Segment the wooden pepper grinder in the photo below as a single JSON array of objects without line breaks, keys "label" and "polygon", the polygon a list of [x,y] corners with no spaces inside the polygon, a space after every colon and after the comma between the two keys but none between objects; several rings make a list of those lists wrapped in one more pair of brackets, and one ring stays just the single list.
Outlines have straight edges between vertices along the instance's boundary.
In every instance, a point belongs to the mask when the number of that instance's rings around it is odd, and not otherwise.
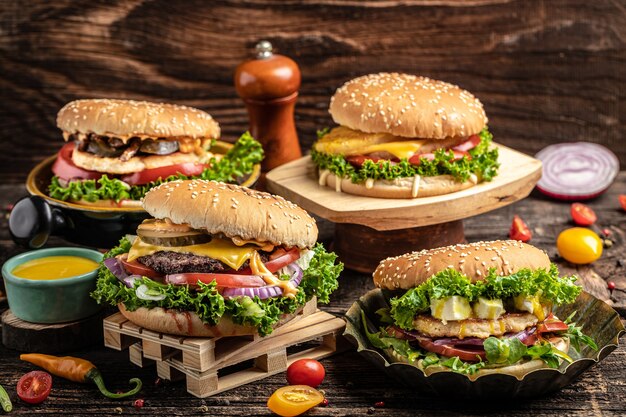
[{"label": "wooden pepper grinder", "polygon": [[287,162],[300,158],[302,154],[297,135],[294,118],[294,110],[301,81],[301,73],[296,63],[291,59],[285,56],[272,53],[272,44],[267,41],[261,41],[256,46],[256,58],[242,63],[236,69],[234,79],[237,93],[243,99],[249,114],[250,133],[262,143],[265,153],[265,158],[261,165],[263,173]]}]

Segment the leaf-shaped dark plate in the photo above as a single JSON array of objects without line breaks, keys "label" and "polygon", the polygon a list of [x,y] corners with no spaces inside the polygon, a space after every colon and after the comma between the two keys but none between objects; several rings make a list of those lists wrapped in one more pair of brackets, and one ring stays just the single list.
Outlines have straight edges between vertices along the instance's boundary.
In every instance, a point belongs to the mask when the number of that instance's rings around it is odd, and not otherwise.
[{"label": "leaf-shaped dark plate", "polygon": [[503,374],[489,374],[480,376],[473,381],[466,375],[453,372],[437,372],[428,376],[421,370],[411,365],[403,363],[390,363],[384,355],[370,344],[362,329],[361,310],[376,329],[380,326],[378,316],[375,312],[379,309],[388,306],[385,296],[381,290],[377,289],[369,292],[354,303],[346,314],[347,324],[344,334],[356,347],[363,356],[393,377],[403,381],[409,386],[420,390],[426,394],[478,398],[520,398],[536,396],[560,389],[573,381],[586,369],[603,359],[610,353],[617,348],[620,335],[625,331],[617,312],[608,305],[583,291],[574,304],[554,308],[556,316],[564,318],[576,310],[575,321],[582,326],[584,332],[595,340],[599,348],[597,352],[586,346],[578,353],[571,347],[569,354],[575,361],[569,364],[563,363],[559,369],[541,369],[529,372],[519,379],[514,376]]}]

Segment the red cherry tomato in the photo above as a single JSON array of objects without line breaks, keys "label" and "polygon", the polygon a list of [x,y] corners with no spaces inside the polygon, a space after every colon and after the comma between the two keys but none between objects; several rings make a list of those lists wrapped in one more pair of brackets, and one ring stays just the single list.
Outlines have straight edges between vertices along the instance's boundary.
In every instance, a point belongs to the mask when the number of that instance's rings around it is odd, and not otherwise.
[{"label": "red cherry tomato", "polygon": [[130,262],[126,260],[127,256],[118,258],[124,266],[124,268],[127,272],[131,274],[135,274],[143,276],[150,278],[161,278],[163,274],[160,274],[156,271],[151,268],[146,266],[142,264],[136,260]]},{"label": "red cherry tomato", "polygon": [[624,195],[619,195],[619,201],[621,206],[623,210],[626,210],[626,195],[622,194]]},{"label": "red cherry tomato", "polygon": [[[431,161],[435,159],[435,153],[425,153],[423,154],[418,154],[414,155],[410,158],[409,158],[408,162],[414,165],[418,165],[421,163],[421,159],[423,159]],[[453,161],[457,161],[465,157],[472,159],[468,152],[465,151],[453,150],[454,158],[453,156]]]},{"label": "red cherry tomato", "polygon": [[453,150],[466,152],[472,149],[478,145],[480,143],[481,139],[478,135],[471,135],[468,139],[467,141],[463,142],[460,144],[453,147],[452,148]]},{"label": "red cherry tomato", "polygon": [[306,385],[315,388],[321,384],[325,376],[325,370],[322,364],[316,360],[312,359],[300,359],[290,365],[287,370],[287,380],[290,385]]},{"label": "red cherry tomato", "polygon": [[591,225],[595,223],[597,219],[595,212],[589,207],[581,203],[572,203],[570,210],[573,221],[578,225],[583,226],[587,226]]},{"label": "red cherry tomato", "polygon": [[209,166],[205,164],[185,163],[150,169],[146,169],[142,171],[122,176],[120,179],[125,182],[131,185],[142,185],[156,180],[160,178],[163,179],[173,175],[182,174],[186,176],[198,176]]},{"label": "red cherry tomato", "polygon": [[73,142],[71,142],[64,145],[59,152],[55,161],[52,167],[52,171],[55,175],[64,180],[77,179],[99,179],[103,174],[99,172],[86,170],[79,167],[74,164],[71,158],[71,156],[75,146]]},{"label": "red cherry tomato", "polygon": [[178,274],[171,274],[167,276],[167,282],[177,285],[195,285],[199,281],[203,283],[208,284],[215,281],[218,287],[229,288],[258,287],[266,285],[264,280],[260,276],[254,275],[245,275],[218,273],[180,273]]},{"label": "red cherry tomato", "polygon": [[31,371],[20,378],[17,385],[17,393],[19,398],[23,401],[32,404],[38,404],[44,401],[48,396],[51,390],[52,384],[52,376],[46,372],[40,371]]},{"label": "red cherry tomato", "polygon": [[509,233],[509,237],[512,239],[517,240],[524,242],[528,242],[531,238],[532,234],[530,230],[524,221],[516,214],[513,219]]},{"label": "red cherry tomato", "polygon": [[[270,260],[264,264],[270,272],[274,273],[276,272],[285,266],[295,261],[300,258],[300,252],[298,248],[295,247],[288,250],[281,248],[278,249],[270,255]],[[233,273],[246,275],[250,275],[252,273],[250,268],[244,268]]]}]

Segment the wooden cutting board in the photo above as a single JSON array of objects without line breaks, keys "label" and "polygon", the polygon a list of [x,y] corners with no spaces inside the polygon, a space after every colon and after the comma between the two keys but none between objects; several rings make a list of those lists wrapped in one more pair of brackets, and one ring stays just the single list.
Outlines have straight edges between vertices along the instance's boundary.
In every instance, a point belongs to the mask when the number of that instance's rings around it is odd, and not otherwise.
[{"label": "wooden cutting board", "polygon": [[269,191],[280,195],[319,216],[336,223],[349,223],[363,225],[381,231],[425,226],[458,220],[487,212],[512,203],[527,196],[541,176],[541,161],[499,144],[495,144],[499,149],[500,173],[490,182],[485,182],[471,188],[446,195],[412,199],[385,199],[357,196],[335,191],[328,187],[318,185],[316,170],[309,155],[274,169],[267,174],[267,187]]}]

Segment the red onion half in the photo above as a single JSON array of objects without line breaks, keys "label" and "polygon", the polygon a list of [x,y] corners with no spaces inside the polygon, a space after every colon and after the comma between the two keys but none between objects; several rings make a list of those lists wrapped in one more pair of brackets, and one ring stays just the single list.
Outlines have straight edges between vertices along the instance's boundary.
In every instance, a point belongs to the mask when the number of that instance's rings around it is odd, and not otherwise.
[{"label": "red onion half", "polygon": [[[225,288],[222,293],[223,298],[230,298],[243,296],[247,296],[251,298],[257,296],[262,299],[279,296],[283,294],[283,290],[277,286],[265,286],[261,287],[253,287],[231,288]],[[287,268],[293,271],[289,282],[295,287],[299,285],[303,277],[303,270],[295,262],[287,265]]]},{"label": "red onion half", "polygon": [[552,144],[535,155],[543,164],[543,170],[542,177],[537,184],[537,189],[546,195],[560,200],[584,200],[596,197],[601,194],[611,185],[619,171],[619,162],[617,158],[609,149],[597,144],[584,142]]}]

